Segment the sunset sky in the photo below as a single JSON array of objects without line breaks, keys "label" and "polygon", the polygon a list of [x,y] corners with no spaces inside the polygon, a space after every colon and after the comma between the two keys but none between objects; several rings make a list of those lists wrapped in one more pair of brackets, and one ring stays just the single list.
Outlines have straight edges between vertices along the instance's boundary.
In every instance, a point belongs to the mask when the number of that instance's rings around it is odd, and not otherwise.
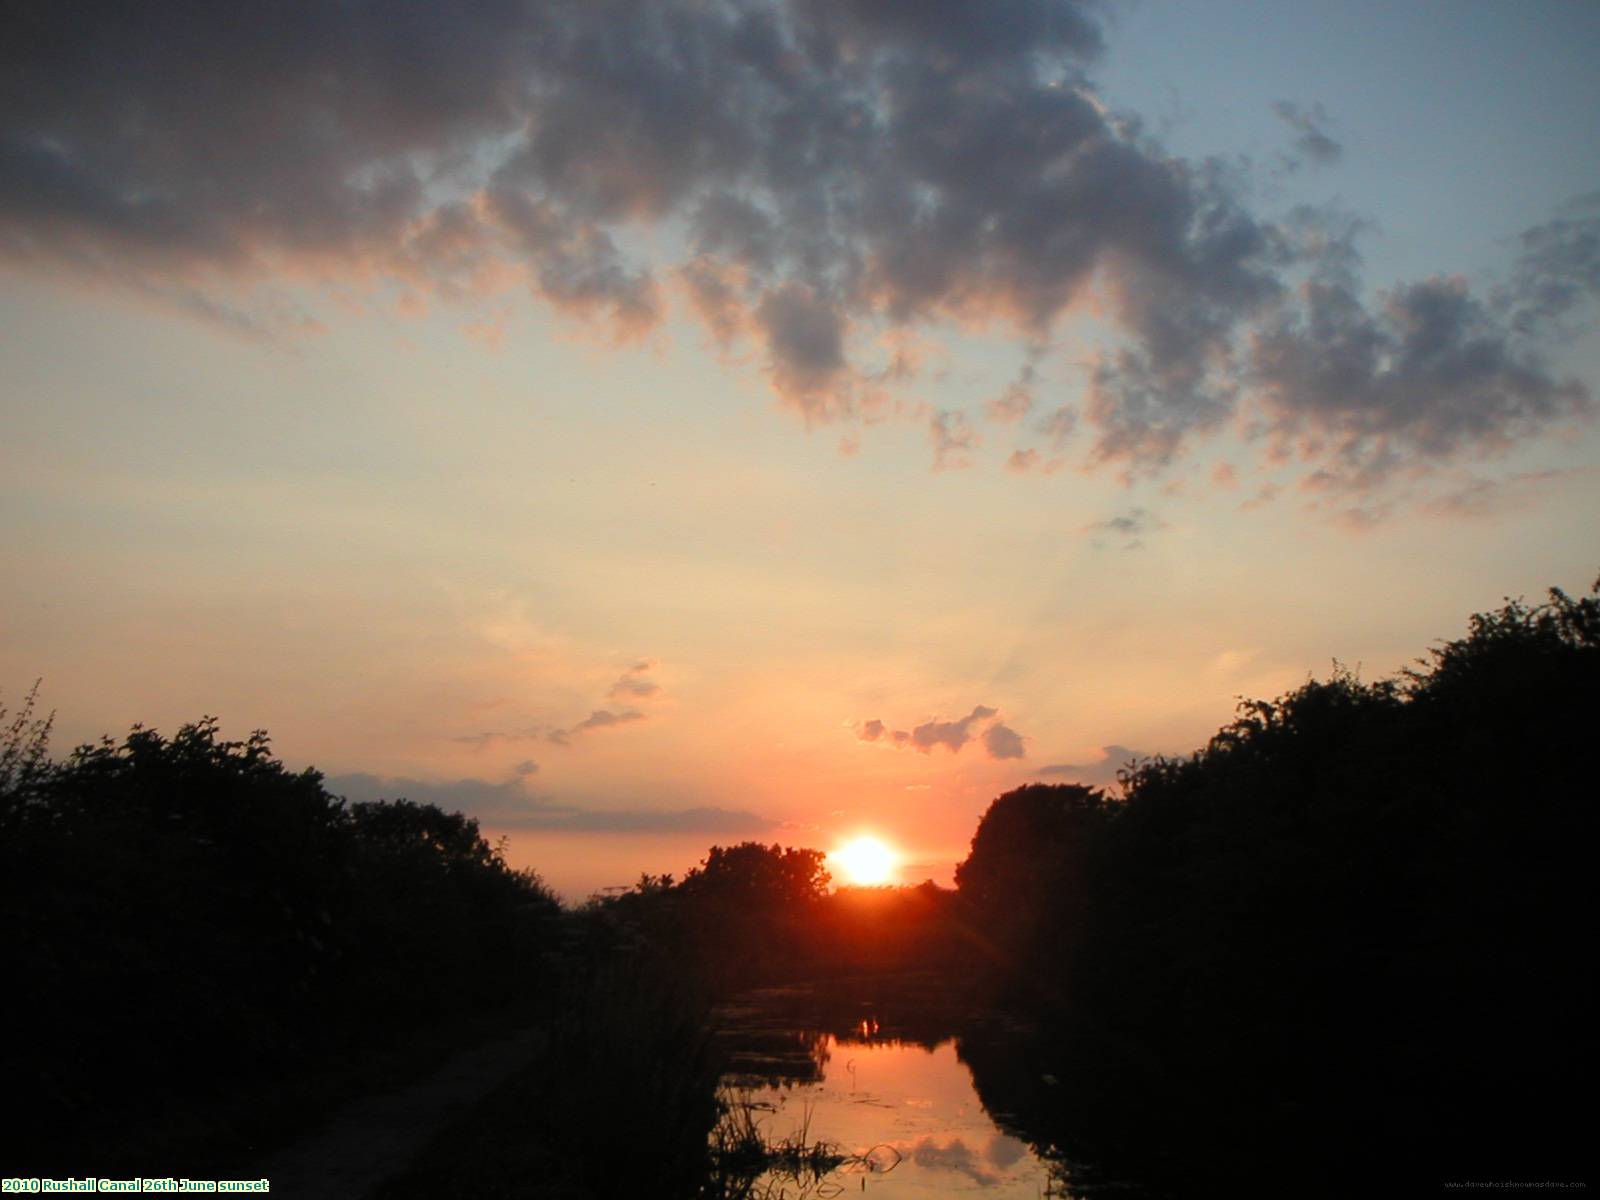
[{"label": "sunset sky", "polygon": [[992,797],[1029,780],[1105,782],[1132,755],[1189,752],[1231,717],[1238,696],[1272,696],[1340,663],[1388,675],[1504,597],[1586,589],[1599,569],[1600,5],[1565,2],[1073,3],[1056,0],[743,0],[352,3],[14,5],[0,63],[0,697],[13,706],[37,678],[59,750],[140,721],[167,731],[209,713],[234,737],[265,726],[279,755],[353,799],[400,795],[466,809],[568,898],[694,864],[710,844],[755,839],[830,849],[861,833],[898,847],[901,879],[945,881]]}]

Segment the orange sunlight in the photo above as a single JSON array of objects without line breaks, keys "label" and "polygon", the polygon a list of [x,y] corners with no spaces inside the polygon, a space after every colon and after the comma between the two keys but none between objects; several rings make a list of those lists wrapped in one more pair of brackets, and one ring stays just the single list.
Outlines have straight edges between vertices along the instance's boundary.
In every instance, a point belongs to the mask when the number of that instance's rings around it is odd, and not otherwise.
[{"label": "orange sunlight", "polygon": [[887,884],[893,881],[900,856],[881,839],[870,836],[859,836],[835,850],[830,856],[831,862],[843,876],[843,883],[859,886],[875,886]]}]

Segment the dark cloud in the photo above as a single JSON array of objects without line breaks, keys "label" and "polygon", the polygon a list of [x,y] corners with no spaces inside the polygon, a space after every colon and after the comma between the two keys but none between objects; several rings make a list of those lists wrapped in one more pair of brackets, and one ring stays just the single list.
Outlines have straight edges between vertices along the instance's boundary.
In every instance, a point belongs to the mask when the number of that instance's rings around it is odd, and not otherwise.
[{"label": "dark cloud", "polygon": [[1278,444],[1280,457],[1296,455],[1313,465],[1304,482],[1314,488],[1366,489],[1385,483],[1398,468],[1445,461],[1459,454],[1495,449],[1560,419],[1590,412],[1593,398],[1582,384],[1553,376],[1539,351],[1459,277],[1440,277],[1398,286],[1383,295],[1377,309],[1369,308],[1358,294],[1349,265],[1352,253],[1344,251],[1305,283],[1297,296],[1255,331],[1250,341],[1249,370],[1260,407],[1260,431]]},{"label": "dark cloud", "polygon": [[[279,282],[385,281],[414,304],[429,296],[476,302],[519,285],[573,316],[629,338],[661,322],[671,279],[722,345],[752,340],[781,399],[811,424],[870,416],[881,389],[911,376],[907,360],[873,361],[881,334],[944,321],[1009,329],[1030,365],[989,414],[1010,421],[1041,403],[1053,413],[1041,435],[1057,447],[1081,414],[1088,462],[1130,475],[1161,469],[1244,409],[1266,436],[1292,440],[1311,476],[1380,485],[1398,461],[1428,464],[1495,448],[1590,406],[1587,390],[1550,373],[1538,344],[1596,291],[1595,206],[1579,207],[1524,235],[1516,277],[1487,301],[1450,276],[1397,285],[1372,308],[1353,271],[1332,272],[1301,226],[1254,215],[1237,167],[1176,158],[1095,96],[1090,72],[1101,45],[1098,4],[1068,0],[728,0],[640,5],[622,0],[465,0],[451,6],[298,0],[271,5],[23,1],[11,6],[0,61],[0,261],[79,272],[246,333],[315,327]],[[1068,307],[1093,300],[1112,327],[1080,397],[1036,397],[1031,365]],[[1337,157],[1320,107],[1276,105],[1310,159]],[[959,413],[932,417],[936,467],[968,462],[978,439]]]},{"label": "dark cloud", "polygon": [[619,335],[626,337],[653,326],[660,317],[660,299],[655,281],[647,271],[628,266],[609,232],[595,223],[564,212],[546,201],[530,199],[527,195],[501,188],[488,193],[486,211],[499,221],[499,232],[509,235],[509,243],[529,267],[533,289],[558,307],[583,316],[607,317]]},{"label": "dark cloud", "polygon": [[1003,724],[997,723],[990,726],[983,735],[985,748],[990,757],[996,759],[1023,758],[1025,754],[1023,738],[1013,730]]},{"label": "dark cloud", "polygon": [[521,810],[535,803],[525,792],[521,773],[499,783],[470,778],[447,781],[426,781],[407,778],[383,778],[370,774],[356,773],[325,777],[324,786],[331,793],[360,803],[385,799],[408,799],[420,804],[434,804],[451,811],[459,810],[486,819],[489,815]]},{"label": "dark cloud", "polygon": [[999,759],[1024,757],[1023,737],[998,721],[998,709],[978,704],[964,717],[953,720],[931,719],[908,730],[892,730],[879,718],[858,723],[855,727],[857,739],[868,742],[882,742],[897,749],[911,749],[927,755],[940,745],[957,754],[970,742],[980,739],[989,757]]},{"label": "dark cloud", "polygon": [[1501,306],[1510,310],[1512,327],[1520,334],[1536,336],[1551,329],[1559,336],[1572,336],[1574,332],[1564,322],[1573,311],[1600,298],[1600,191],[1573,199],[1556,218],[1526,231],[1519,238],[1520,254],[1509,286],[1500,299]]},{"label": "dark cloud", "polygon": [[1130,763],[1148,759],[1150,755],[1124,746],[1112,744],[1101,747],[1102,757],[1097,763],[1083,764],[1059,763],[1038,767],[1035,773],[1042,777],[1059,777],[1090,786],[1105,787],[1117,783],[1117,774]]},{"label": "dark cloud", "polygon": [[838,307],[810,285],[790,281],[767,290],[754,310],[753,318],[764,339],[770,359],[770,368],[776,389],[802,409],[809,420],[831,420],[850,414],[851,402],[848,389],[842,382],[845,372],[844,333],[845,321]]},{"label": "dark cloud", "polygon": [[973,727],[997,715],[997,710],[979,704],[965,717],[955,721],[944,721],[932,720],[916,726],[911,732],[911,746],[923,753],[928,753],[936,746],[943,745],[953,753],[958,752],[973,736]]},{"label": "dark cloud", "polygon": [[1325,127],[1329,122],[1328,114],[1319,102],[1308,107],[1280,99],[1272,105],[1274,114],[1295,132],[1294,147],[1303,158],[1315,164],[1324,165],[1336,162],[1343,156],[1343,146],[1327,134]]},{"label": "dark cloud", "polygon": [[583,832],[760,833],[777,827],[777,822],[750,812],[709,806],[667,810],[643,809],[600,809],[563,804],[529,794],[523,785],[532,764],[524,763],[515,768],[512,778],[498,784],[472,778],[434,782],[405,778],[384,778],[368,774],[329,776],[324,783],[330,792],[353,801],[403,799],[434,804],[450,811],[462,811],[491,828]]}]

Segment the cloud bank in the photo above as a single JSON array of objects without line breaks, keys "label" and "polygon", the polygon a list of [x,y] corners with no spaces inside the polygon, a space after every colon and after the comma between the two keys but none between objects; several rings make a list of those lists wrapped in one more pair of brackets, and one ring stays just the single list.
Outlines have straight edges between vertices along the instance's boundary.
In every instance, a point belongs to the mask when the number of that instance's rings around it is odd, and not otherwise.
[{"label": "cloud bank", "polygon": [[1101,747],[1102,758],[1098,762],[1086,764],[1059,763],[1042,766],[1036,769],[1036,774],[1042,777],[1064,778],[1070,781],[1096,787],[1107,787],[1117,782],[1117,773],[1130,763],[1146,759],[1152,755],[1120,745],[1113,744]]},{"label": "cloud bank", "polygon": [[490,828],[504,830],[637,833],[652,832],[755,834],[777,828],[777,822],[748,811],[707,806],[667,810],[643,809],[600,809],[563,804],[529,794],[524,785],[527,764],[521,764],[510,779],[499,783],[469,778],[450,781],[428,781],[406,778],[385,778],[363,773],[327,777],[324,782],[328,791],[354,801],[408,799],[466,813]]},{"label": "cloud bank", "polygon": [[[1595,296],[1600,207],[1591,196],[1521,238],[1519,259],[1503,287],[1486,293],[1447,273],[1372,295],[1362,286],[1354,234],[1301,214],[1277,221],[1253,212],[1236,170],[1173,156],[1096,93],[1091,72],[1103,41],[1097,5],[1066,0],[711,0],[642,6],[618,0],[467,0],[455,5],[294,2],[250,6],[25,2],[12,6],[0,62],[0,258],[17,267],[72,271],[249,333],[315,327],[287,283],[389,289],[403,307],[525,290],[558,309],[629,339],[652,329],[680,294],[720,344],[755,347],[776,394],[809,425],[855,421],[879,411],[906,365],[873,359],[884,332],[988,327],[1011,337],[1030,362],[1073,306],[1093,306],[1109,325],[1082,384],[1047,398],[1030,374],[988,407],[992,420],[1018,423],[1037,401],[1053,414],[1040,444],[1011,448],[1012,469],[1034,470],[1071,437],[1081,463],[1133,475],[1163,469],[1211,431],[1239,423],[1319,488],[1378,488],[1398,471],[1491,452],[1593,408],[1588,387],[1554,372],[1545,349]],[[981,440],[964,412],[926,413],[936,468],[969,463]],[[1276,105],[1304,159],[1329,163],[1341,153],[1318,106]]]}]

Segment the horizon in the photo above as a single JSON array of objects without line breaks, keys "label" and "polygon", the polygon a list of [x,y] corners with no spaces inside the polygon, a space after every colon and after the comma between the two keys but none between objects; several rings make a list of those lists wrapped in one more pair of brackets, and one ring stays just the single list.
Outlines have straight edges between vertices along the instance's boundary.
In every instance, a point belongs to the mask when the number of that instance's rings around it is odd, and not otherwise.
[{"label": "horizon", "polygon": [[1600,208],[1600,7],[1463,4],[1443,14],[1371,4],[1079,5],[1018,0],[1002,12],[805,5],[667,6],[649,21],[616,22],[604,8],[476,8],[236,29],[205,14],[102,15],[97,39],[60,33],[41,9],[9,59],[0,136],[0,311],[4,320],[1,555],[14,564],[0,651],[0,696],[13,705],[37,678],[58,751],[142,724],[167,732],[214,712],[229,739],[265,727],[278,757],[353,799],[405,797],[463,811],[568,900],[695,865],[712,844],[777,843],[835,851],[853,837],[878,836],[899,856],[894,883],[948,882],[989,802],[1025,782],[1109,784],[1129,758],[1195,751],[1249,698],[1273,698],[1343,663],[1367,679],[1389,677],[1505,599],[1587,589],[1597,564]]}]

